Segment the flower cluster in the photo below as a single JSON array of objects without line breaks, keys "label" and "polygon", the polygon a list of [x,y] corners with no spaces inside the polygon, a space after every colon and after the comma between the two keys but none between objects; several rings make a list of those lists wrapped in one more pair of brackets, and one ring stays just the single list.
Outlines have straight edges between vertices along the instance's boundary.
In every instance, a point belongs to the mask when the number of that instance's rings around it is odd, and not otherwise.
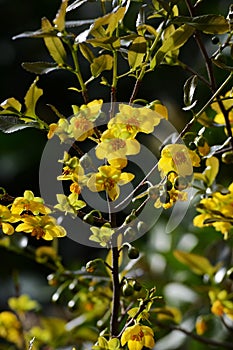
[{"label": "flower cluster", "polygon": [[233,320],[233,303],[232,292],[230,295],[225,289],[223,290],[210,290],[209,295],[210,300],[211,304],[211,312],[216,315],[221,317],[225,315],[231,319]]},{"label": "flower cluster", "polygon": [[233,213],[233,209],[232,205],[233,201],[233,183],[231,183],[226,194],[224,194],[218,191],[214,192],[208,197],[201,200],[197,207],[197,211],[201,213],[195,217],[193,221],[194,225],[198,227],[213,226],[216,230],[221,232],[225,238],[227,238],[233,225],[233,219],[232,221]]},{"label": "flower cluster", "polygon": [[[0,205],[0,226],[3,232],[7,235],[11,235],[15,232],[22,232],[29,233],[38,239],[42,238],[45,240],[51,240],[56,237],[63,237],[66,235],[66,231],[62,226],[58,225],[55,218],[49,215],[51,213],[51,209],[45,205],[43,199],[39,197],[35,197],[32,191],[28,190],[24,192],[24,196],[15,198],[13,202],[9,207],[9,208],[3,205]],[[15,224],[16,228],[12,225]]]}]

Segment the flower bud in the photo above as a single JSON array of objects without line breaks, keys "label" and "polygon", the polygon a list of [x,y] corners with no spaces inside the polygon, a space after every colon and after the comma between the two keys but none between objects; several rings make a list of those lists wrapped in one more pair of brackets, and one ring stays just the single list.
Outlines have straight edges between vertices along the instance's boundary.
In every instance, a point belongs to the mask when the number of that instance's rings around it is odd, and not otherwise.
[{"label": "flower bud", "polygon": [[223,163],[228,164],[232,164],[233,162],[233,151],[227,151],[229,152],[224,152],[222,155],[222,159]]},{"label": "flower bud", "polygon": [[143,221],[139,221],[137,224],[137,229],[140,234],[142,234],[146,232],[147,230],[147,226]]},{"label": "flower bud", "polygon": [[132,246],[130,246],[128,250],[128,255],[129,259],[137,259],[139,257],[139,253],[138,249]]},{"label": "flower bud", "polygon": [[181,176],[179,176],[175,179],[174,183],[174,187],[176,190],[180,190],[181,191],[187,188],[188,186],[188,182],[186,178]]},{"label": "flower bud", "polygon": [[135,239],[136,234],[135,230],[131,227],[129,225],[129,228],[128,226],[124,232],[124,236],[126,240],[130,241],[134,239]]},{"label": "flower bud", "polygon": [[138,281],[134,280],[132,283],[132,285],[135,291],[140,291],[142,287],[142,286]]},{"label": "flower bud", "polygon": [[154,200],[158,199],[159,195],[160,195],[160,191],[158,187],[159,186],[152,186],[154,187],[150,187],[148,191],[150,197]]},{"label": "flower bud", "polygon": [[95,224],[94,223],[94,221],[93,214],[91,213],[86,214],[83,218],[83,221],[91,225]]},{"label": "flower bud", "polygon": [[128,282],[124,284],[122,288],[122,292],[124,296],[132,296],[134,292],[134,289]]},{"label": "flower bud", "polygon": [[86,270],[88,273],[92,273],[96,270],[97,266],[97,265],[96,261],[92,260],[90,261],[86,264]]}]

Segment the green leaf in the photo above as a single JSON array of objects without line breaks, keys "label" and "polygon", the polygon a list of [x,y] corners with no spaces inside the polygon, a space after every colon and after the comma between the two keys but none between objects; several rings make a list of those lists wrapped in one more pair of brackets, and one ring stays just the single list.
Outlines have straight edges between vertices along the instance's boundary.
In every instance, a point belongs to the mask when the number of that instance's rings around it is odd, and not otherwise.
[{"label": "green leaf", "polygon": [[65,21],[66,11],[68,3],[69,0],[62,0],[61,6],[60,7],[54,20],[53,21],[54,24],[56,29],[61,32],[65,29]]},{"label": "green leaf", "polygon": [[212,266],[208,259],[200,255],[189,253],[182,251],[176,250],[175,252],[174,250],[174,255],[178,261],[179,260],[182,263],[186,265],[195,273],[199,275],[202,275],[207,274],[211,276],[215,273],[218,267],[219,266]]},{"label": "green leaf", "polygon": [[95,21],[91,29],[91,34],[96,37],[97,36],[98,38],[99,28],[104,26],[107,25],[107,27],[103,34],[108,36],[112,36],[112,35],[115,30],[119,25],[119,22],[123,19],[126,7],[120,7],[117,11],[106,15],[95,20]]},{"label": "green leaf", "polygon": [[146,40],[144,37],[140,36],[133,40],[133,41],[129,48],[128,55],[128,61],[131,68],[135,69],[142,64],[144,56],[145,56],[147,46],[146,44]]},{"label": "green leaf", "polygon": [[173,32],[172,35],[165,40],[160,48],[156,53],[151,62],[151,69],[153,69],[162,62],[168,52],[176,50],[179,48],[184,45],[187,40],[191,37],[195,30],[194,28],[188,25],[184,24]]},{"label": "green leaf", "polygon": [[142,6],[143,1],[141,0],[129,0],[131,1],[127,1],[127,3],[125,15],[123,21],[123,25],[128,29],[131,31],[136,31],[136,23],[139,13],[140,10]]},{"label": "green leaf", "polygon": [[37,118],[35,111],[36,104],[39,98],[43,93],[43,90],[37,87],[36,82],[37,84],[38,78],[36,78],[29,88],[25,96],[24,100],[26,108],[26,110],[24,114],[26,116],[32,117],[36,117]]},{"label": "green leaf", "polygon": [[112,69],[113,59],[111,55],[105,54],[107,55],[102,55],[96,58],[94,58],[93,62],[90,67],[91,68],[91,72],[94,78],[98,76],[105,70],[110,70]]},{"label": "green leaf", "polygon": [[214,14],[207,14],[209,15],[205,15],[194,17],[178,17],[173,19],[172,22],[177,24],[181,24],[181,23],[189,25],[207,34],[223,34],[229,31],[229,25],[227,20],[223,16]]},{"label": "green leaf", "polygon": [[113,52],[114,48],[116,49],[120,47],[120,39],[114,36],[111,37],[107,37],[91,39],[86,40],[86,42],[91,44],[92,46],[96,47],[100,47]]},{"label": "green leaf", "polygon": [[[50,36],[46,37],[45,35],[44,40],[45,44],[51,56],[54,60],[58,64],[62,65],[65,64],[66,54],[62,41],[58,37]],[[42,30],[45,32],[51,32],[55,29],[53,27],[47,18],[42,18]]]},{"label": "green leaf", "polygon": [[46,62],[24,62],[23,64],[22,62],[22,67],[26,70],[32,73],[38,74],[40,75],[49,73],[52,71],[56,70],[61,69],[56,63]]},{"label": "green leaf", "polygon": [[22,107],[21,103],[19,101],[12,97],[7,99],[3,102],[0,105],[5,111],[6,109],[8,113],[16,114],[14,113],[19,112],[20,112]]},{"label": "green leaf", "polygon": [[26,128],[31,127],[40,128],[39,124],[35,122],[29,123],[27,123],[20,121],[18,117],[10,115],[3,115],[5,116],[0,116],[0,130],[5,133],[11,133],[19,131]]},{"label": "green leaf", "polygon": [[95,57],[91,49],[84,43],[79,43],[79,47],[80,51],[85,58],[86,58],[89,63],[92,63]]},{"label": "green leaf", "polygon": [[184,85],[184,102],[185,106],[191,108],[195,105],[197,101],[196,102],[195,100],[193,104],[193,100],[194,95],[197,85],[197,76],[195,75],[187,79]]}]

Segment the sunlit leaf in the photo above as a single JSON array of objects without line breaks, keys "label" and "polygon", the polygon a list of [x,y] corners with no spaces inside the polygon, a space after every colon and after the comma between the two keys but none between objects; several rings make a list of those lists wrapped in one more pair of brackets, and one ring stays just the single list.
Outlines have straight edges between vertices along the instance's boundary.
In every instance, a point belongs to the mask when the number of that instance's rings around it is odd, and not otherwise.
[{"label": "sunlit leaf", "polygon": [[227,20],[223,16],[214,14],[207,14],[209,15],[205,15],[194,17],[183,17],[181,16],[173,19],[172,22],[178,24],[187,24],[207,34],[223,34],[229,31],[229,25]]},{"label": "sunlit leaf", "polygon": [[39,74],[39,75],[44,74],[50,73],[50,72],[55,70],[62,69],[56,63],[46,62],[24,62],[23,64],[22,62],[22,67],[26,70],[32,73]]},{"label": "sunlit leaf", "polygon": [[146,41],[144,37],[140,36],[136,38],[135,38],[129,48],[128,55],[128,60],[130,67],[134,69],[141,65],[146,52]]},{"label": "sunlit leaf", "polygon": [[54,20],[53,21],[54,24],[56,29],[59,31],[63,31],[65,27],[65,21],[66,11],[68,3],[69,0],[62,0],[61,6],[60,7]]},{"label": "sunlit leaf", "polygon": [[8,114],[13,113],[20,112],[22,107],[21,103],[19,101],[12,97],[13,98],[9,98],[2,102],[0,105],[5,111],[6,109]]},{"label": "sunlit leaf", "polygon": [[116,37],[112,36],[113,37],[107,37],[91,39],[89,39],[85,42],[91,43],[90,44],[95,47],[99,47],[103,48],[107,50],[113,51],[114,47],[115,49],[119,47],[120,47],[120,39]]},{"label": "sunlit leaf", "polygon": [[166,54],[179,48],[184,45],[187,40],[191,37],[195,30],[194,28],[188,25],[182,25],[182,26],[175,30],[171,36],[165,40],[160,48],[156,53],[151,62],[151,69],[154,69],[156,65],[160,64],[163,60],[165,58]]},{"label": "sunlit leaf", "polygon": [[[66,56],[66,52],[65,50],[62,42],[61,39],[56,36],[51,36],[49,37],[44,37],[44,41],[47,48],[51,56],[57,64],[59,64],[63,65],[65,62]],[[45,18],[42,18],[42,30],[45,32],[49,32],[54,30],[53,27],[47,18],[43,17]]]},{"label": "sunlit leaf", "polygon": [[113,60],[112,56],[105,54],[107,55],[102,55],[96,58],[94,58],[93,62],[90,67],[91,68],[91,72],[94,78],[98,76],[105,70],[111,70],[112,68]]},{"label": "sunlit leaf", "polygon": [[118,26],[120,21],[123,19],[125,11],[125,7],[120,7],[117,11],[106,15],[95,20],[95,21],[91,29],[91,34],[96,37],[98,37],[99,28],[103,27],[103,26],[107,25],[107,27],[104,34],[110,37]]},{"label": "sunlit leaf", "polygon": [[218,266],[212,266],[208,259],[200,255],[195,254],[177,250],[175,252],[174,250],[174,255],[178,261],[179,260],[182,263],[186,265],[195,273],[199,275],[207,274],[211,276],[215,273]]},{"label": "sunlit leaf", "polygon": [[37,84],[38,78],[36,78],[29,88],[25,96],[24,100],[26,108],[25,115],[26,116],[32,117],[36,116],[35,110],[36,106],[36,104],[40,96],[42,96],[43,92],[43,90],[37,87],[36,82]]},{"label": "sunlit leaf", "polygon": [[92,63],[95,57],[91,49],[84,43],[80,43],[79,46],[80,51],[85,58],[86,58],[89,63]]}]

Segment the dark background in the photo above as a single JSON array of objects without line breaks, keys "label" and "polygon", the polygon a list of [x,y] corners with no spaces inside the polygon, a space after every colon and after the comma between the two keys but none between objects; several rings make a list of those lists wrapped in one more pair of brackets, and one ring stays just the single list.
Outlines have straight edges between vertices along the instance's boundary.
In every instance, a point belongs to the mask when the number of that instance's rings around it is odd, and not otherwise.
[{"label": "dark background", "polygon": [[[60,0],[0,0],[0,11],[1,15],[0,32],[0,103],[11,96],[22,102],[26,92],[35,77],[20,66],[23,61],[51,60],[41,39],[24,39],[12,40],[12,37],[25,31],[32,31],[40,28],[40,19],[45,16],[52,21],[60,4]],[[46,140],[46,135],[37,130],[27,129],[13,134],[4,134],[0,131],[0,186],[4,187],[8,193],[14,196],[21,196],[25,189],[29,189],[39,196],[38,175],[40,160]],[[187,115],[182,111],[183,99],[182,87],[185,81],[189,75],[177,67],[163,66],[146,78],[139,94],[139,98],[145,98],[150,101],[154,99],[159,99],[168,107],[171,121],[180,131],[187,119]],[[2,264],[0,264],[0,307],[6,306],[6,298],[14,294],[14,285],[11,278],[16,270],[20,271],[19,281],[22,291],[27,291],[32,297],[42,301],[47,292],[46,276],[48,271],[29,261],[21,256],[13,255],[0,248],[0,256]],[[51,111],[46,107],[46,103],[53,104],[68,116],[71,112],[70,105],[80,103],[81,99],[76,93],[67,91],[67,87],[76,84],[71,76],[59,72],[43,77],[41,83],[47,95],[42,98],[39,108],[41,116],[47,120],[52,120]],[[75,266],[79,266],[87,262],[93,252],[86,248],[68,239],[63,239],[60,245],[60,251],[64,257],[65,263]],[[182,54],[183,62],[191,62],[191,66],[200,71],[205,70],[195,43],[191,40]],[[231,1],[224,0],[204,1],[200,7],[200,11],[226,15]],[[98,4],[92,3],[75,11],[70,17],[73,19],[94,17],[98,8]],[[129,78],[119,84],[118,100],[126,102],[130,95],[130,89],[133,85],[133,80]],[[109,92],[104,86],[97,90],[97,85],[91,84],[91,98],[103,98],[105,102],[109,102]],[[205,102],[208,94],[200,84],[199,99],[203,101],[201,105]],[[216,48],[206,36],[207,41],[210,52],[214,52]],[[223,77],[222,72],[218,71],[217,78],[221,81]],[[86,69],[84,61],[82,69]],[[40,275],[34,272],[40,270]]]}]

